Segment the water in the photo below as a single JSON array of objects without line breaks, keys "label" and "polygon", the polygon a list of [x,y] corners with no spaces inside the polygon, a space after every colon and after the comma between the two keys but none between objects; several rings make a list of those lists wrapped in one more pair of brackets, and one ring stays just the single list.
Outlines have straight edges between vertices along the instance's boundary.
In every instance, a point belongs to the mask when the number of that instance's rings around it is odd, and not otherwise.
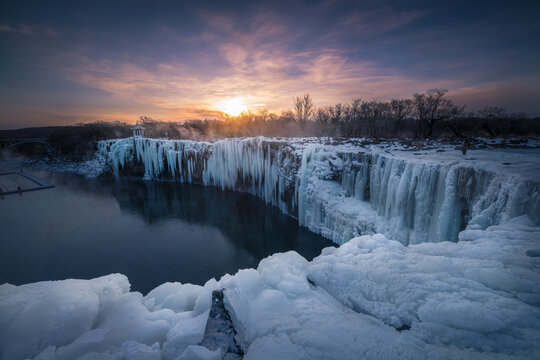
[{"label": "water", "polygon": [[234,274],[238,269],[256,267],[260,260],[274,253],[294,250],[310,260],[319,254],[323,247],[332,246],[331,242],[298,226],[297,221],[255,197],[245,193],[225,192],[214,188],[167,182],[147,182],[139,180],[89,179],[75,175],[33,171],[32,173],[56,185],[54,189],[5,196],[0,202],[0,283],[8,282],[17,285],[36,281],[72,278],[88,279],[112,273],[121,273],[128,276],[133,290],[145,293],[164,282],[173,281],[203,284],[212,277],[218,278],[227,273]]}]

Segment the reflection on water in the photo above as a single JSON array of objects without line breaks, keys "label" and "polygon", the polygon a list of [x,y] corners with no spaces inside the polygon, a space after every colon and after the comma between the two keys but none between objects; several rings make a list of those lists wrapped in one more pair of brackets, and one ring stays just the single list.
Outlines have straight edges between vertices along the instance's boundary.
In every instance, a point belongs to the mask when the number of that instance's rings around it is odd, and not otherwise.
[{"label": "reflection on water", "polygon": [[54,184],[56,188],[18,195],[6,196],[0,203],[0,283],[9,282],[14,284],[70,278],[91,278],[115,272],[126,274],[130,279],[132,290],[146,292],[165,281],[176,281],[200,284],[213,277],[219,278],[226,273],[235,273],[239,268],[256,267],[261,259],[274,253],[295,250],[308,259],[318,255],[323,247],[332,246],[331,242],[298,226],[296,220],[282,214],[275,208],[248,194],[222,191],[208,187],[183,185],[165,182],[145,182],[137,180],[89,179],[74,175],[33,172]]}]

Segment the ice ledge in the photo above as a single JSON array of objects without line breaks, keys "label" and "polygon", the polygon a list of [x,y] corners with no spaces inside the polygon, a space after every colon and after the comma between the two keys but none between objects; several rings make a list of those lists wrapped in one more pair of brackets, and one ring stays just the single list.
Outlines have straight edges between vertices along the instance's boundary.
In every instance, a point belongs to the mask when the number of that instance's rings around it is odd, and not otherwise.
[{"label": "ice ledge", "polygon": [[[470,150],[466,156],[448,146],[437,149],[406,152],[406,147],[393,143],[364,146],[359,142],[331,145],[319,145],[320,139],[269,139],[260,137],[222,140],[212,143],[183,140],[125,139],[104,141],[99,144],[99,155],[105,157],[116,175],[133,174],[149,178],[162,178],[183,182],[195,182],[230,189],[250,192],[299,220],[300,224],[340,244],[357,235],[382,233],[405,244],[451,240],[457,242],[459,232],[465,229],[484,229],[491,225],[502,223],[520,215],[527,215],[538,225],[540,221],[540,156],[539,149]],[[330,144],[329,139],[321,140]]]}]

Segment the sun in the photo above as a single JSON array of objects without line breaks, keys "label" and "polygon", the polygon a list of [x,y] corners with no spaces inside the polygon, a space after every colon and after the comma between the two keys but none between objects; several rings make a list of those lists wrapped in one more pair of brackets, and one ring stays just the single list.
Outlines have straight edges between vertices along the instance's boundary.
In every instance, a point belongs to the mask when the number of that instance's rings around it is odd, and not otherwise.
[{"label": "sun", "polygon": [[231,116],[237,116],[241,114],[243,112],[247,111],[247,107],[245,103],[245,100],[241,97],[237,97],[228,99],[222,101],[219,107],[220,110],[227,114]]}]

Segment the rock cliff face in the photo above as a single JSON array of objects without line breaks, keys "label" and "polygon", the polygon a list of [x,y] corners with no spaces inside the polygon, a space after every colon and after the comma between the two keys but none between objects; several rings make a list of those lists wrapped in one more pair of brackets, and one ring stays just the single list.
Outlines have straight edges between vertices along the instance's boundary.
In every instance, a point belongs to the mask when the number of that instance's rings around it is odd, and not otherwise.
[{"label": "rock cliff face", "polygon": [[524,165],[517,167],[505,161],[506,155],[517,156],[503,151],[472,150],[466,158],[451,149],[442,153],[430,151],[415,153],[394,147],[390,152],[382,146],[368,148],[354,144],[324,145],[316,143],[314,139],[273,139],[263,138],[227,139],[211,143],[182,140],[177,141],[139,138],[100,141],[99,152],[109,160],[111,170],[118,176],[140,176],[146,179],[162,179],[216,186],[221,188],[248,192],[279,208],[283,212],[299,219],[299,224],[340,244],[358,235],[380,233],[406,244],[426,242],[458,241],[460,231],[467,229],[484,229],[491,225],[499,224],[521,215],[527,215],[536,225],[540,225],[540,179],[537,175],[540,168],[536,150],[526,150],[521,160]]}]

